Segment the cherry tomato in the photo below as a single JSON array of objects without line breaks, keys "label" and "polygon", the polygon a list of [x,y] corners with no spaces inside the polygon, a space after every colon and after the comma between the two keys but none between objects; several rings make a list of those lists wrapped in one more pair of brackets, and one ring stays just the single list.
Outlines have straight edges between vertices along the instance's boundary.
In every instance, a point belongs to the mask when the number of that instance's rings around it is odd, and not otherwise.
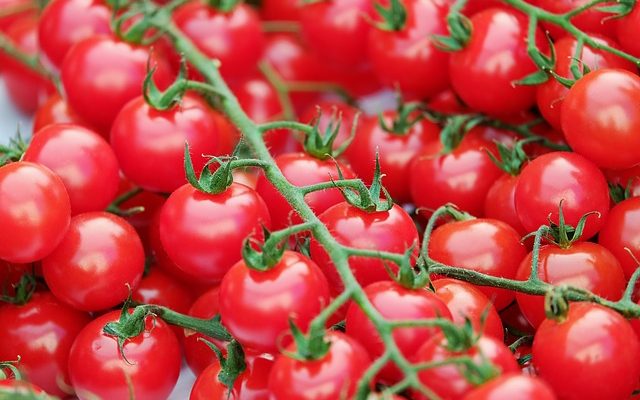
[{"label": "cherry tomato", "polygon": [[103,328],[108,323],[118,321],[121,311],[112,311],[97,318],[90,323],[80,332],[72,346],[69,357],[69,373],[72,384],[80,400],[100,398],[109,399],[124,399],[132,397],[139,400],[167,399],[177,381],[180,372],[181,358],[178,341],[169,326],[158,318],[147,316],[143,333],[124,342],[123,355],[118,348],[117,339],[104,333]]},{"label": "cherry tomato", "polygon": [[162,207],[159,225],[161,242],[169,257],[180,268],[190,275],[199,276],[201,282],[214,283],[220,281],[225,274],[241,257],[242,244],[247,237],[252,235],[259,240],[262,238],[262,226],[270,228],[270,218],[267,206],[255,191],[241,184],[234,183],[223,192],[218,194],[204,193],[187,184],[174,191]]},{"label": "cherry tomato", "polygon": [[300,4],[295,0],[262,0],[260,10],[262,19],[269,21],[271,20],[276,21],[297,21],[299,18],[299,12]]},{"label": "cherry tomato", "polygon": [[[414,245],[413,256],[417,257],[418,232],[410,216],[399,206],[395,205],[388,211],[369,213],[351,205],[346,202],[342,202],[326,210],[319,218],[340,244],[356,248],[385,251],[403,254]],[[363,287],[375,282],[391,280],[382,260],[365,257],[352,257],[349,261],[349,266],[359,283]],[[342,292],[344,286],[334,265],[326,251],[316,240],[312,238],[310,246],[310,256],[322,269],[329,282],[331,291],[334,296]],[[393,269],[398,267],[388,266]]]},{"label": "cherry tomato", "polygon": [[[195,331],[185,328],[182,333],[185,356],[187,364],[194,374],[198,376],[209,366],[217,361],[216,354],[199,338],[203,338],[215,344],[225,352],[225,343],[204,335]],[[219,287],[216,286],[202,294],[193,303],[188,312],[189,316],[206,319],[212,318],[219,313]]]},{"label": "cherry tomato", "polygon": [[0,167],[0,218],[2,225],[0,232],[0,259],[16,263],[27,263],[37,261],[51,253],[62,240],[70,223],[70,202],[63,181],[49,169],[43,166],[29,162],[16,162]]},{"label": "cherry tomato", "polygon": [[634,73],[618,69],[603,68],[585,75],[569,91],[562,106],[562,128],[568,143],[577,152],[601,167],[615,169],[623,169],[632,167],[640,162],[640,155],[635,150],[640,144],[640,112],[636,106],[640,101],[640,78]]},{"label": "cherry tomato", "polygon": [[132,209],[139,212],[128,213],[131,215],[125,215],[125,220],[131,224],[136,230],[142,242],[146,252],[151,249],[151,228],[154,218],[159,212],[166,199],[165,197],[160,194],[143,190],[139,192],[135,192],[136,188],[132,183],[121,176],[117,199],[134,193],[133,196],[119,204],[119,208],[125,212]]},{"label": "cherry tomato", "polygon": [[617,20],[616,23],[617,30],[616,35],[617,40],[626,51],[637,57],[640,56],[640,44],[636,39],[640,31],[640,8],[634,7],[632,11],[627,15]]},{"label": "cherry tomato", "polygon": [[500,315],[502,322],[507,330],[507,332],[512,332],[519,335],[533,335],[535,331],[520,309],[517,302],[513,302],[510,306],[500,311]]},{"label": "cherry tomato", "polygon": [[508,174],[503,174],[500,178],[495,181],[490,188],[485,199],[484,208],[484,216],[488,218],[499,220],[507,224],[517,231],[520,235],[524,235],[528,233],[522,225],[515,208],[515,190],[517,183],[518,177]]},{"label": "cherry tomato", "polygon": [[132,293],[133,300],[143,304],[154,304],[166,307],[183,314],[187,313],[192,304],[195,300],[195,296],[189,289],[178,282],[160,269],[153,265],[145,276],[141,280],[138,286]]},{"label": "cherry tomato", "polygon": [[527,231],[532,232],[538,229],[542,225],[548,225],[550,218],[556,225],[558,222],[559,206],[561,202],[565,221],[568,225],[575,227],[582,216],[589,212],[598,212],[599,214],[589,216],[583,232],[582,239],[586,240],[599,231],[606,219],[609,208],[608,186],[603,174],[593,163],[578,154],[565,152],[553,152],[538,157],[524,167],[516,185],[515,198],[516,210],[522,224]]},{"label": "cherry tomato", "polygon": [[640,347],[637,336],[627,321],[615,311],[593,303],[572,303],[569,307],[566,317],[557,320],[547,320],[542,323],[535,335],[533,346],[533,360],[540,377],[546,381],[560,399],[574,400],[619,399],[628,399],[637,386],[640,375],[640,365],[637,361],[640,356]]},{"label": "cherry tomato", "polygon": [[629,279],[633,273],[639,266],[626,249],[629,249],[637,258],[640,254],[640,198],[634,197],[623,201],[612,208],[602,229],[598,237],[598,243],[608,249],[617,259],[620,263],[624,271],[626,278]]},{"label": "cherry tomato", "polygon": [[[538,275],[541,280],[557,286],[566,285],[588,290],[602,297],[615,301],[620,299],[625,288],[625,279],[623,271],[615,257],[605,247],[589,242],[578,242],[565,249],[554,245],[545,245],[540,248],[538,267]],[[518,304],[523,313],[532,326],[538,327],[545,319],[544,297],[515,293]],[[532,255],[531,253],[521,262],[517,275],[517,280],[526,280],[531,274]]]},{"label": "cherry tomato", "polygon": [[[371,363],[366,351],[357,341],[344,334],[334,331],[328,331],[325,339],[330,342],[329,352],[317,360],[298,360],[283,354],[276,357],[275,362],[271,370],[268,387],[273,400],[334,400],[342,397],[349,398],[354,395],[358,382]],[[296,347],[292,346],[287,350],[294,351]]]},{"label": "cherry tomato", "polygon": [[[614,36],[616,23],[614,19],[610,18],[611,14],[599,11],[597,7],[593,7],[570,19],[571,21],[577,27],[583,31],[612,37]],[[590,0],[537,0],[530,2],[541,8],[556,14],[563,14],[586,4]],[[565,32],[556,25],[543,23],[544,28],[550,32],[555,39]],[[616,2],[608,2],[601,5],[604,7],[613,5]]]},{"label": "cherry tomato", "polygon": [[640,165],[638,165],[628,169],[618,170],[604,170],[605,175],[611,184],[619,185],[626,190],[629,189],[629,197],[636,197],[640,196]]},{"label": "cherry tomato", "polygon": [[48,125],[58,123],[71,123],[79,125],[85,125],[78,115],[72,110],[71,110],[66,101],[58,94],[52,94],[37,110],[34,116],[33,123],[33,127],[32,132],[36,132]]},{"label": "cherry tomato", "polygon": [[488,8],[498,7],[504,5],[501,0],[469,0],[465,5],[463,10],[466,15],[471,16],[478,12],[482,11]]},{"label": "cherry tomato", "polygon": [[556,400],[556,396],[549,386],[543,380],[532,377],[519,374],[506,374],[480,386],[467,394],[463,400],[497,400],[501,399],[536,400]]},{"label": "cherry tomato", "polygon": [[140,281],[144,267],[144,253],[142,245],[134,228],[123,219],[112,214],[104,212],[89,212],[73,217],[68,231],[59,246],[43,260],[43,271],[46,283],[58,299],[78,309],[88,311],[99,311],[115,306],[126,299],[131,289],[135,289]]}]

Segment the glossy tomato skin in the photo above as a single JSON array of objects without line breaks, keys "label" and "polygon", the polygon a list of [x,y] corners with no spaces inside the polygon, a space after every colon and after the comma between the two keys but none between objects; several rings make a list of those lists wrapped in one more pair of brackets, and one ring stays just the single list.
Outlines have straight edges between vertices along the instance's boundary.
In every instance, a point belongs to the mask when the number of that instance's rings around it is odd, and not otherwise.
[{"label": "glossy tomato skin", "polygon": [[[215,353],[203,342],[199,339],[203,338],[215,344],[220,348],[225,349],[225,343],[204,335],[195,331],[185,328],[182,333],[183,335],[183,344],[186,363],[195,375],[199,376],[209,365],[214,364],[217,360]],[[219,313],[219,287],[215,286],[199,296],[191,306],[188,311],[189,316],[206,319],[212,318]]]},{"label": "glossy tomato skin", "polygon": [[[414,224],[409,215],[400,206],[394,205],[390,211],[368,213],[345,202],[342,202],[326,210],[319,218],[340,244],[365,249],[386,251],[403,254],[414,244],[414,257],[417,257],[418,233]],[[362,257],[350,257],[349,266],[362,287],[375,282],[391,280],[382,260]],[[310,256],[320,266],[328,280],[333,296],[341,293],[344,287],[332,261],[324,249],[316,240],[312,238],[310,246]]]},{"label": "glossy tomato skin", "polygon": [[263,0],[260,9],[262,20],[287,21],[297,21],[299,18],[299,12],[300,4],[295,0]]},{"label": "glossy tomato skin", "polygon": [[112,311],[97,318],[87,325],[76,338],[69,355],[69,372],[72,383],[80,400],[91,399],[97,397],[107,399],[122,399],[129,398],[131,389],[136,399],[143,400],[163,399],[168,397],[176,383],[180,372],[181,357],[178,341],[169,326],[159,318],[146,317],[144,332],[137,336],[126,340],[124,344],[124,356],[131,363],[127,363],[118,349],[117,338],[104,334],[103,329],[107,323],[118,321],[121,311]]},{"label": "glossy tomato skin", "polygon": [[[384,281],[371,284],[365,288],[366,295],[374,307],[386,320],[428,319],[441,318],[451,319],[451,313],[442,300],[430,290],[423,288],[414,290],[405,288],[393,281]],[[363,312],[358,305],[352,302],[348,309],[345,321],[346,333],[358,341],[368,352],[371,358],[375,360],[384,353],[385,347],[373,324]],[[394,330],[393,335],[396,344],[405,357],[411,359],[422,344],[437,333],[437,328],[400,328]],[[399,382],[403,377],[403,372],[390,362],[384,366],[377,377],[387,383],[391,384]]]},{"label": "glossy tomato skin", "polygon": [[636,107],[640,100],[640,77],[634,73],[619,69],[606,68],[595,71],[586,75],[571,88],[562,106],[562,128],[568,143],[574,151],[586,157],[600,167],[615,169],[623,169],[632,167],[640,162],[640,156],[636,150],[640,144],[640,112]]},{"label": "glossy tomato skin", "polygon": [[[512,279],[516,276],[518,266],[527,254],[525,246],[521,243],[519,234],[512,228],[501,221],[489,219],[470,219],[470,220],[447,223],[437,228],[433,232],[429,242],[429,256],[434,260],[449,265],[473,270],[494,276]],[[507,290],[482,286],[476,287],[490,299],[498,310],[505,308],[513,301],[513,292]]]},{"label": "glossy tomato skin", "polygon": [[448,87],[449,83],[448,64],[450,54],[436,48],[429,38],[433,35],[447,35],[446,17],[448,10],[448,5],[446,1],[438,0],[411,0],[403,2],[407,13],[405,25],[400,31],[386,30],[375,28],[370,31],[368,39],[368,57],[371,61],[379,81],[386,86],[399,89],[404,93],[414,95],[419,98],[430,98]]},{"label": "glossy tomato skin", "polygon": [[[366,351],[355,339],[336,331],[327,331],[326,338],[331,344],[328,353],[319,360],[305,361],[299,361],[282,354],[276,357],[275,362],[271,370],[268,386],[273,400],[332,400],[342,397],[351,398],[355,392],[357,383],[371,363],[370,359]],[[289,350],[294,350],[293,346]]]},{"label": "glossy tomato skin", "polygon": [[48,125],[56,123],[70,123],[80,125],[86,125],[75,112],[71,110],[66,101],[58,94],[54,93],[35,111],[33,122],[33,132],[36,132]]},{"label": "glossy tomato skin", "polygon": [[[470,356],[474,362],[481,364],[483,360],[491,362],[498,370],[500,374],[515,373],[520,372],[516,361],[511,352],[501,341],[485,335],[480,336],[477,342],[468,350],[461,352],[452,352],[446,348],[447,339],[441,334],[432,338],[419,349],[415,357],[416,362],[434,362],[443,361],[449,358],[459,356]],[[461,399],[474,388],[467,380],[456,365],[451,364],[424,370],[418,375],[421,382],[441,398],[454,400]],[[421,393],[413,393],[416,399],[427,399]]]},{"label": "glossy tomato skin", "polygon": [[[149,191],[171,192],[186,183],[184,168],[184,160],[185,142],[189,144],[190,152],[195,171],[199,173],[207,160],[203,155],[218,155],[218,133],[215,113],[201,98],[187,93],[180,104],[168,110],[156,110],[146,103],[142,96],[138,97],[126,104],[118,114],[111,129],[110,141],[124,174],[135,184]],[[154,162],[141,162],[141,160],[154,160]]]},{"label": "glossy tomato skin", "polygon": [[623,201],[612,208],[602,229],[598,237],[598,243],[606,248],[616,257],[623,269],[627,279],[629,279],[638,266],[636,262],[626,249],[629,249],[637,258],[640,250],[640,198],[634,197]]},{"label": "glossy tomato skin", "polygon": [[[538,69],[528,56],[526,48],[527,24],[526,18],[516,12],[502,8],[491,8],[473,15],[470,20],[473,27],[471,38],[463,50],[451,54],[449,71],[453,88],[463,101],[473,109],[492,115],[501,116],[520,113],[531,107],[535,101],[535,86],[513,85],[513,82],[524,78]],[[536,45],[544,52],[548,49],[548,45],[539,29],[536,33]]]},{"label": "glossy tomato skin", "polygon": [[[154,53],[143,47],[138,47],[107,37],[95,36],[79,41],[67,54],[61,68],[61,80],[70,106],[79,116],[102,134],[107,136],[112,123],[121,108],[128,102],[142,93],[141,83],[146,75],[148,62],[157,68],[153,78],[160,89],[164,89],[172,81],[169,64]],[[100,99],[99,107],[95,99]]]},{"label": "glossy tomato skin", "polygon": [[505,400],[509,399],[528,400],[556,400],[557,398],[551,388],[542,380],[534,377],[517,374],[505,374],[478,387],[466,395],[462,400]]},{"label": "glossy tomato skin", "polygon": [[267,387],[269,375],[273,364],[273,358],[250,356],[246,358],[246,370],[239,376],[235,382],[230,395],[227,387],[219,381],[218,376],[221,370],[218,362],[214,363],[205,369],[197,378],[191,390],[190,400],[268,400],[270,395]]},{"label": "glossy tomato skin", "polygon": [[253,270],[242,261],[234,265],[224,277],[220,285],[219,299],[220,313],[223,323],[234,337],[243,345],[259,352],[276,353],[283,337],[289,332],[289,322],[291,318],[303,332],[307,331],[310,321],[330,302],[330,296],[328,282],[319,267],[312,261],[299,253],[286,250],[281,259],[270,269],[266,271]]},{"label": "glossy tomato skin", "polygon": [[38,27],[38,34],[41,48],[48,61],[58,68],[62,65],[65,56],[72,46],[83,39],[98,35],[111,35],[111,29],[110,24],[112,12],[102,0],[55,0],[48,3],[41,15]]},{"label": "glossy tomato skin", "polygon": [[547,382],[559,398],[569,400],[628,399],[637,385],[640,374],[640,364],[636,363],[640,355],[640,347],[637,336],[627,321],[620,315],[614,311],[593,303],[571,303],[566,318],[559,320],[546,320],[539,328],[534,338],[533,349],[533,360],[540,377]]},{"label": "glossy tomato skin", "polygon": [[[568,285],[588,290],[598,295],[613,301],[619,300],[625,288],[625,279],[623,271],[615,257],[605,247],[589,242],[578,242],[565,249],[552,245],[542,246],[539,254],[538,275],[542,281],[550,283],[556,286]],[[522,312],[532,326],[537,327],[545,320],[544,297],[517,293],[516,298]],[[526,280],[531,273],[532,254],[530,253],[522,262],[518,270],[517,280]]]},{"label": "glossy tomato skin", "polygon": [[[578,154],[565,152],[553,152],[538,157],[525,166],[521,173],[516,187],[515,198],[516,210],[522,224],[527,231],[533,232],[541,226],[549,224],[549,217],[557,225],[559,207],[561,200],[564,217],[567,224],[575,227],[582,216],[587,213],[595,211],[599,213],[588,217],[581,240],[587,240],[600,230],[608,214],[609,206],[608,186],[603,174],[593,163]],[[584,186],[587,181],[589,186]]]},{"label": "glossy tomato skin", "polygon": [[484,216],[488,218],[496,219],[506,223],[514,229],[522,236],[528,233],[522,225],[515,208],[515,190],[518,178],[519,177],[508,174],[504,174],[496,180],[490,188],[485,199],[484,208]]},{"label": "glossy tomato skin", "polygon": [[140,281],[144,267],[144,251],[140,240],[134,228],[123,219],[107,212],[91,212],[77,215],[73,217],[68,231],[59,246],[43,260],[43,273],[47,284],[55,296],[65,303],[83,311],[99,311],[115,306],[126,299],[131,289],[135,289]]},{"label": "glossy tomato skin", "polygon": [[22,159],[40,164],[49,168],[61,178],[69,195],[72,215],[92,211],[99,211],[104,209],[114,200],[120,180],[118,163],[115,154],[109,145],[99,134],[78,125],[68,124],[53,124],[46,127],[36,133]]},{"label": "glossy tomato skin", "polygon": [[70,202],[63,181],[48,168],[29,162],[16,162],[0,167],[0,217],[3,227],[0,231],[0,259],[16,263],[27,263],[37,261],[51,253],[62,240],[70,223]]},{"label": "glossy tomato skin", "polygon": [[473,328],[476,332],[480,332],[485,335],[493,337],[499,340],[503,340],[504,336],[504,329],[500,318],[494,306],[486,295],[482,293],[479,289],[468,283],[453,279],[445,278],[432,281],[435,293],[444,303],[451,313],[454,323],[463,326],[468,318],[471,323]]},{"label": "glossy tomato skin", "polygon": [[640,44],[636,39],[640,31],[640,10],[638,7],[634,7],[630,13],[616,22],[617,27],[616,38],[623,48],[628,52],[636,56],[640,56]]},{"label": "glossy tomato skin", "polygon": [[[0,358],[4,360],[13,360],[20,359],[19,367],[26,379],[47,391],[51,395],[64,397],[73,394],[73,389],[70,385],[67,365],[70,348],[76,336],[90,320],[89,315],[85,313],[74,309],[60,302],[49,292],[35,292],[26,304],[22,305],[6,304],[0,307]],[[34,344],[42,341],[46,336],[46,346]]]},{"label": "glossy tomato skin", "polygon": [[[345,179],[355,179],[356,175],[348,165],[332,159],[320,160],[304,153],[285,153],[275,158],[276,164],[280,170],[290,183],[297,186],[305,186],[339,179],[338,165]],[[269,207],[273,229],[282,229],[292,224],[303,222],[293,210],[287,201],[267,179],[262,173],[258,179],[256,190]],[[339,189],[334,188],[311,193],[305,196],[306,202],[316,214],[320,214],[330,207],[345,200]]]},{"label": "glossy tomato skin", "polygon": [[260,241],[262,237],[262,226],[270,228],[270,218],[267,206],[255,191],[241,184],[233,183],[224,192],[217,194],[209,194],[201,192],[187,184],[174,191],[164,204],[160,213],[160,239],[164,249],[175,264],[190,275],[200,277],[200,282],[215,283],[220,281],[225,274],[241,257],[241,249],[244,240],[251,235]]}]

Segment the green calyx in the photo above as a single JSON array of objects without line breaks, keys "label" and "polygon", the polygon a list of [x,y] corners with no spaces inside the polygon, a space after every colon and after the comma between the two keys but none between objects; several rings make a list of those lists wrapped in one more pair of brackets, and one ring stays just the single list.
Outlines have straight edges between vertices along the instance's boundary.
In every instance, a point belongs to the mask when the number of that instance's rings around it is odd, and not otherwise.
[{"label": "green calyx", "polygon": [[[202,170],[199,179],[196,175],[192,161],[188,143],[185,143],[184,164],[185,173],[188,181],[193,187],[202,192],[209,194],[216,194],[224,192],[233,182],[232,167],[232,162],[236,157],[211,157]],[[211,164],[218,163],[219,165],[215,172],[211,172]]]},{"label": "green calyx", "polygon": [[[393,206],[393,201],[388,191],[382,185],[381,181],[383,175],[381,174],[378,153],[376,153],[374,176],[371,184],[368,188],[363,184],[356,188],[350,188],[340,187],[336,185],[342,193],[346,201],[351,205],[367,212],[382,212],[389,211]],[[340,169],[336,164],[340,180],[345,179]],[[384,194],[384,199],[381,199],[381,194]]]},{"label": "green calyx", "polygon": [[567,288],[563,286],[555,287],[548,291],[544,299],[546,319],[554,320],[558,322],[564,321],[568,312],[569,306],[569,302],[566,297]]},{"label": "green calyx", "polygon": [[587,218],[592,215],[596,215],[600,218],[600,213],[596,211],[590,212],[582,216],[575,227],[566,224],[562,207],[564,200],[561,200],[559,204],[558,221],[556,225],[549,216],[549,228],[547,236],[548,240],[562,248],[569,248],[571,244],[579,240],[583,233]]},{"label": "green calyx", "polygon": [[387,271],[394,281],[403,287],[412,290],[418,290],[427,287],[430,283],[430,276],[422,259],[418,259],[416,267],[412,267],[412,259],[414,250],[417,244],[415,243],[406,250],[400,263],[397,274],[394,274],[386,264],[384,264]]},{"label": "green calyx", "polygon": [[462,10],[466,4],[466,1],[456,1],[454,5],[451,6],[447,19],[449,36],[439,35],[433,35],[432,38],[434,45],[444,51],[454,52],[462,50],[471,38],[472,28],[473,28],[471,22],[462,12]]},{"label": "green calyx", "polygon": [[631,188],[632,190],[633,181],[634,180],[630,179],[625,187],[619,184],[609,183],[609,193],[612,200],[616,204],[621,202],[632,197]]},{"label": "green calyx", "polygon": [[0,167],[8,163],[18,161],[20,160],[27,149],[29,144],[28,141],[23,139],[19,128],[18,128],[15,136],[10,138],[8,144],[4,145],[0,144]]},{"label": "green calyx", "polygon": [[348,139],[336,149],[334,151],[334,143],[340,131],[342,120],[342,116],[334,111],[332,118],[324,132],[320,132],[319,122],[321,117],[320,110],[319,111],[312,129],[304,135],[303,147],[305,152],[315,158],[322,160],[340,156],[348,148],[356,134],[359,117],[359,113],[355,115],[352,125],[349,139]]},{"label": "green calyx", "polygon": [[225,358],[220,349],[213,343],[203,338],[199,338],[198,340],[204,343],[215,353],[220,365],[221,369],[217,377],[219,381],[225,385],[229,389],[228,396],[230,396],[235,383],[237,379],[247,368],[244,352],[241,345],[234,339],[229,342],[226,348],[227,355]]},{"label": "green calyx", "polygon": [[379,22],[374,22],[374,26],[379,29],[385,31],[399,31],[403,29],[406,24],[407,16],[406,8],[402,2],[402,0],[390,0],[388,9],[381,4],[377,2],[373,5],[379,15],[383,20]]},{"label": "green calyx", "polygon": [[398,95],[398,106],[393,119],[389,125],[383,113],[378,114],[378,119],[380,127],[386,132],[397,135],[406,135],[412,127],[424,119],[425,115],[421,111],[423,104],[418,102],[404,103],[401,97]]},{"label": "green calyx", "polygon": [[124,303],[120,315],[119,320],[115,322],[110,322],[105,325],[103,329],[104,334],[115,337],[117,340],[119,351],[125,362],[131,365],[132,363],[128,360],[124,351],[124,344],[126,340],[136,337],[143,333],[145,329],[145,325],[146,317],[149,315],[144,307],[136,307],[132,313],[128,313],[132,305],[131,292],[130,290],[129,296]]},{"label": "green calyx", "polygon": [[37,287],[37,282],[35,276],[31,273],[27,273],[22,276],[14,288],[15,293],[12,297],[6,294],[6,288],[2,288],[4,293],[0,296],[0,301],[3,302],[16,305],[23,305],[28,303],[32,296],[35,292]]},{"label": "green calyx", "polygon": [[331,344],[326,338],[324,329],[311,329],[308,335],[304,335],[294,322],[291,318],[289,321],[290,329],[296,345],[296,353],[284,352],[288,357],[302,361],[318,360],[324,357],[329,351]]},{"label": "green calyx", "polygon": [[220,11],[225,13],[233,11],[233,9],[242,1],[240,0],[207,0],[208,5]]},{"label": "green calyx", "polygon": [[529,158],[524,150],[524,145],[541,140],[538,138],[528,138],[518,141],[513,147],[509,147],[497,141],[495,143],[497,147],[499,158],[497,158],[491,151],[486,150],[487,154],[496,166],[505,172],[512,176],[518,176],[523,166],[529,159]]},{"label": "green calyx", "polygon": [[452,115],[446,118],[440,134],[440,139],[443,146],[441,153],[444,154],[448,154],[455,150],[462,141],[467,132],[485,121],[485,116],[474,114],[461,114],[459,115]]},{"label": "green calyx", "polygon": [[[286,249],[286,245],[280,240],[274,240],[270,232],[263,225],[263,233],[265,240],[264,244],[261,244],[257,241],[250,238],[245,239],[242,250],[242,255],[244,262],[248,268],[259,271],[267,271],[275,266],[281,259]],[[258,246],[258,250],[254,248]]]},{"label": "green calyx", "polygon": [[143,96],[147,104],[157,110],[167,110],[172,108],[180,103],[188,87],[187,73],[186,68],[187,68],[185,59],[181,58],[179,73],[174,82],[164,91],[160,91],[153,80],[153,75],[158,67],[148,65],[147,69],[148,71],[143,82]]}]

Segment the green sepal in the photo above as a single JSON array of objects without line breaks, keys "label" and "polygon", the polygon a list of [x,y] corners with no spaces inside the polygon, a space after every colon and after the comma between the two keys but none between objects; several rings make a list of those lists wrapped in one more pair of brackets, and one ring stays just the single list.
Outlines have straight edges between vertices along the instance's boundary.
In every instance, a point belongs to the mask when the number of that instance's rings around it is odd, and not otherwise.
[{"label": "green sepal", "polygon": [[136,337],[143,333],[145,328],[146,311],[142,308],[136,308],[132,314],[127,311],[132,307],[131,290],[129,290],[129,294],[122,307],[118,322],[108,322],[103,328],[103,333],[107,335],[116,337],[119,351],[125,362],[130,365],[134,365],[127,359],[124,349],[124,344],[126,340]]},{"label": "green sepal", "polygon": [[407,10],[401,0],[390,0],[388,9],[378,2],[374,3],[374,8],[382,19],[382,22],[375,22],[374,26],[379,29],[385,31],[399,31],[403,29],[406,24],[407,16]]},{"label": "green sepal", "polygon": [[581,217],[575,227],[567,224],[564,217],[563,206],[564,199],[559,202],[558,222],[557,224],[553,222],[549,215],[549,226],[550,228],[546,239],[562,248],[567,248],[571,246],[571,244],[577,241],[581,238],[588,217],[592,215],[596,215],[600,218],[600,213],[596,211],[588,212]]},{"label": "green sepal", "polygon": [[558,74],[554,71],[550,71],[549,74],[559,83],[565,87],[569,89],[575,84],[576,80],[563,77]]},{"label": "green sepal", "polygon": [[325,329],[311,329],[308,335],[304,335],[302,331],[301,331],[290,317],[289,322],[290,329],[296,345],[296,353],[285,352],[283,353],[290,357],[299,360],[317,360],[323,358],[329,351],[331,344],[325,337]]},{"label": "green sepal", "polygon": [[485,151],[495,165],[503,171],[512,176],[518,176],[524,164],[530,159],[524,150],[524,145],[541,140],[540,138],[528,138],[518,141],[513,147],[509,147],[502,143],[497,141],[495,143],[497,147],[499,158],[496,157],[492,152],[487,149]]},{"label": "green sepal", "polygon": [[525,86],[533,86],[543,84],[549,80],[549,74],[543,70],[539,70],[519,80],[512,82],[516,85]]},{"label": "green sepal", "polygon": [[616,0],[615,4],[609,5],[604,5],[595,7],[595,10],[612,15],[604,19],[605,20],[615,18],[615,19],[623,17],[631,13],[636,5],[636,0]]},{"label": "green sepal", "polygon": [[18,127],[15,136],[9,138],[9,143],[5,145],[0,144],[0,167],[10,162],[19,161],[28,148],[29,142],[28,140],[23,139],[19,126]]},{"label": "green sepal", "polygon": [[23,305],[28,303],[32,296],[35,292],[37,288],[37,282],[35,276],[31,273],[24,273],[21,277],[17,284],[16,284],[14,288],[15,293],[12,297],[6,294],[6,288],[2,288],[3,293],[0,297],[0,301],[3,302],[16,305]]},{"label": "green sepal", "polygon": [[[385,212],[390,210],[393,206],[393,200],[386,188],[382,185],[381,180],[383,176],[381,173],[378,153],[376,152],[374,175],[372,182],[368,189],[363,183],[358,189],[350,188],[345,188],[336,186],[342,193],[345,200],[351,205],[367,212]],[[336,162],[336,166],[340,181],[345,178]],[[384,200],[380,198],[382,193],[384,196]]]},{"label": "green sepal", "polygon": [[207,0],[207,3],[212,7],[220,11],[225,13],[233,11],[233,9],[242,1],[240,0]]},{"label": "green sepal", "polygon": [[315,158],[322,160],[328,159],[333,157],[337,157],[343,153],[351,143],[356,134],[359,117],[359,112],[355,115],[351,127],[350,136],[341,146],[334,150],[334,142],[340,132],[342,121],[342,114],[337,114],[335,110],[329,123],[324,132],[320,132],[319,122],[320,123],[321,112],[318,108],[318,114],[314,123],[313,128],[309,133],[305,135],[303,142],[303,147],[305,152]]},{"label": "green sepal", "polygon": [[142,91],[145,102],[155,109],[160,110],[167,110],[172,108],[180,103],[188,87],[187,72],[187,64],[185,58],[181,57],[180,66],[178,75],[172,84],[163,91],[160,91],[153,80],[153,75],[158,67],[147,65],[147,73],[143,81],[143,89]]},{"label": "green sepal", "polygon": [[461,10],[452,6],[447,17],[449,36],[439,35],[434,35],[431,37],[434,45],[444,51],[454,52],[462,50],[467,44],[471,38],[472,24],[468,17],[463,14]]},{"label": "green sepal", "polygon": [[419,259],[414,269],[412,263],[413,253],[418,243],[414,243],[404,253],[402,260],[399,264],[398,274],[393,274],[391,270],[385,265],[384,265],[392,279],[397,283],[403,287],[412,290],[418,290],[429,286],[431,281],[425,266],[421,259]]},{"label": "green sepal", "polygon": [[613,183],[609,183],[609,191],[610,197],[615,204],[619,203],[631,197],[631,190],[633,181],[630,179],[626,187],[622,186],[623,185]]},{"label": "green sepal", "polygon": [[424,104],[418,102],[404,103],[400,94],[398,96],[398,104],[395,117],[392,121],[390,127],[386,121],[383,113],[378,113],[378,118],[379,126],[386,132],[396,135],[406,135],[412,127],[424,119],[425,115],[420,111]]},{"label": "green sepal", "polygon": [[440,134],[440,139],[443,146],[442,154],[448,154],[458,147],[458,146],[463,139],[466,133],[475,127],[481,124],[485,121],[485,117],[477,114],[463,114],[461,115],[453,115],[447,118]]},{"label": "green sepal", "polygon": [[[202,170],[199,179],[196,175],[192,161],[188,142],[186,141],[184,155],[184,167],[187,180],[193,187],[202,192],[209,194],[216,194],[224,192],[233,182],[232,165],[232,161],[236,159],[236,156],[226,157],[211,157],[204,166]],[[218,163],[219,167],[212,173],[209,166],[214,163]]]},{"label": "green sepal", "polygon": [[[274,266],[281,260],[284,253],[287,248],[286,244],[281,240],[279,236],[272,236],[271,232],[263,225],[264,245],[254,240],[250,237],[244,240],[242,251],[242,256],[245,263],[248,268],[259,271],[266,271],[270,269]],[[257,251],[254,247],[258,247]]]},{"label": "green sepal", "polygon": [[219,381],[229,389],[228,396],[230,396],[235,383],[238,377],[246,370],[247,366],[245,360],[245,355],[241,345],[238,341],[234,339],[229,342],[226,348],[227,353],[227,357],[225,358],[220,349],[213,343],[202,337],[198,338],[198,340],[204,343],[215,353],[220,365],[221,369],[217,377]]},{"label": "green sepal", "polygon": [[545,314],[547,319],[554,320],[561,322],[565,319],[569,308],[569,302],[566,297],[567,288],[563,285],[558,287],[554,287],[547,292],[544,299]]}]

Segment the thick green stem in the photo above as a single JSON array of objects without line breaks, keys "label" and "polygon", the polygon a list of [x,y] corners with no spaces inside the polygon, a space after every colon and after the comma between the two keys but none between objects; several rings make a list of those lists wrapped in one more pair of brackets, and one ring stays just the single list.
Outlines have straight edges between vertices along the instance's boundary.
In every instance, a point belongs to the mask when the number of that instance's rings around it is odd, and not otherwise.
[{"label": "thick green stem", "polygon": [[143,306],[148,312],[161,318],[169,324],[175,325],[194,330],[212,338],[224,341],[230,341],[234,338],[229,333],[218,321],[215,317],[211,319],[201,319],[182,314],[165,307],[152,305]]}]

